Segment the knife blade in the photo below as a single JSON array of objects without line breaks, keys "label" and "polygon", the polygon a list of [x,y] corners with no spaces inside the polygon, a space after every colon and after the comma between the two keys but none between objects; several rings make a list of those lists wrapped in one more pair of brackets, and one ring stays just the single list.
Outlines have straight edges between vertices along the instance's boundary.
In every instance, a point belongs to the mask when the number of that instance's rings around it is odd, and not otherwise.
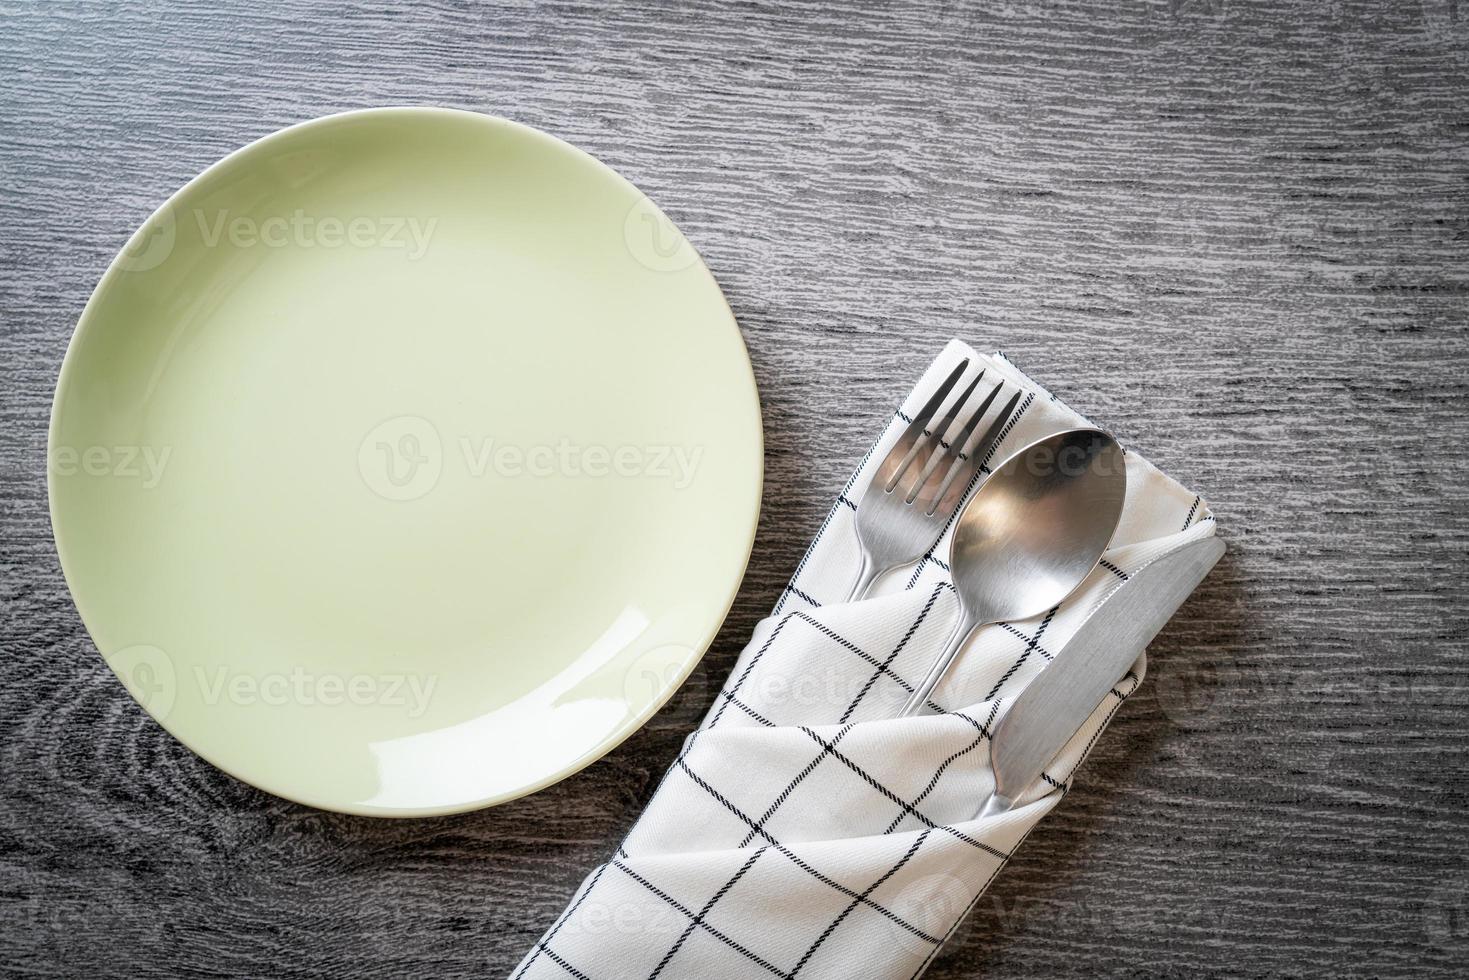
[{"label": "knife blade", "polygon": [[1007,811],[1087,720],[1104,697],[1226,550],[1221,539],[1209,536],[1154,561],[1128,576],[1130,580],[1088,617],[1073,638],[1019,696],[994,729],[991,746],[996,788],[980,810],[979,817]]}]

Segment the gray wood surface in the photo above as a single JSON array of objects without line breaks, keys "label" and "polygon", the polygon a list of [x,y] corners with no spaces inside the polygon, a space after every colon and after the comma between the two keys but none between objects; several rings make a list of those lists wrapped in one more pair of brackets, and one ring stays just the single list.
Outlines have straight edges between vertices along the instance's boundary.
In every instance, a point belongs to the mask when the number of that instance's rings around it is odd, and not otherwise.
[{"label": "gray wood surface", "polygon": [[[687,3],[641,7],[532,1],[506,4],[18,3],[0,3],[0,879],[0,972],[17,976],[503,976],[630,823],[815,531],[836,488],[900,394],[948,336],[999,349],[1211,501],[1233,550],[1155,644],[1149,684],[1123,711],[1071,794],[1013,862],[931,977],[1456,976],[1469,958],[1466,600],[1466,314],[1469,310],[1469,11],[1455,0],[1267,4],[1230,0],[868,4]],[[766,412],[768,487],[751,573],[721,636],[685,695],[608,758],[556,787],[502,808],[447,819],[383,822],[316,812],[262,795],[200,762],[143,715],[99,660],[71,604],[54,554],[44,496],[44,444],[52,387],[72,326],[99,274],[132,229],[177,186],[223,154],[280,126],[348,107],[437,103],[500,114],[549,130],[599,156],[649,192],[697,244],[727,292],[749,344]]]}]

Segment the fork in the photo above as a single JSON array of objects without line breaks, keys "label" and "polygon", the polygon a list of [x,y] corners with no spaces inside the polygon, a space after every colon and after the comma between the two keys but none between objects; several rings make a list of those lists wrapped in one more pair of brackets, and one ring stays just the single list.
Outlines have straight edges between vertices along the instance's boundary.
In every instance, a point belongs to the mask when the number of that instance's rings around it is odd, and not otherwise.
[{"label": "fork", "polygon": [[[937,426],[927,426],[962,377],[970,362],[966,358],[953,369],[882,459],[856,508],[856,531],[861,552],[859,574],[846,600],[850,602],[864,597],[874,581],[883,573],[919,560],[931,551],[952,518],[1023,394],[1017,390],[968,453],[962,451],[1006,383],[1002,381],[992,386],[976,407],[971,407],[971,398],[985,373],[982,369],[955,400]],[[944,440],[955,424],[963,424],[956,438]]]}]

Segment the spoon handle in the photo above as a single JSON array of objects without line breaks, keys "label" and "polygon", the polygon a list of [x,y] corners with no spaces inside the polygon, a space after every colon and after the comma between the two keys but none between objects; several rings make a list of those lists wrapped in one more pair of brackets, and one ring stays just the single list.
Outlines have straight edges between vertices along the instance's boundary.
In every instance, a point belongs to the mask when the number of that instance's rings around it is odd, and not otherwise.
[{"label": "spoon handle", "polygon": [[969,637],[980,624],[968,610],[961,608],[960,616],[946,641],[942,651],[933,663],[924,679],[914,690],[897,717],[908,717],[921,713],[931,693],[947,671]]}]

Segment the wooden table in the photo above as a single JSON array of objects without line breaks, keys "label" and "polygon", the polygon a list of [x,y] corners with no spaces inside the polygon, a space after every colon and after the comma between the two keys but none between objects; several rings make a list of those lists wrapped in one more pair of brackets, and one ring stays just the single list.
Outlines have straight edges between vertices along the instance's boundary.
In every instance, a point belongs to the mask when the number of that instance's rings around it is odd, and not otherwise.
[{"label": "wooden table", "polygon": [[[1026,845],[930,977],[1454,976],[1469,955],[1466,588],[1466,292],[1469,288],[1469,11],[1456,0],[1260,4],[1234,0],[870,4],[687,3],[642,9],[531,0],[493,4],[27,3],[0,5],[0,649],[0,963],[8,976],[503,976],[630,823],[815,531],[835,490],[900,394],[948,336],[999,349],[1212,502],[1232,552],[1154,645],[1150,683],[1124,710],[1069,797]],[[45,434],[54,379],[75,319],[109,258],[149,211],[194,173],[237,146],[287,124],[350,107],[435,103],[505,115],[550,131],[601,157],[650,193],[694,240],[724,287],[746,336],[762,393],[768,442],[766,499],[751,572],[697,685],[605,760],[558,786],[508,806],[452,818],[387,822],[320,813],[262,795],[197,760],[139,711],[97,656],[72,606],[53,551],[44,494]]]}]

